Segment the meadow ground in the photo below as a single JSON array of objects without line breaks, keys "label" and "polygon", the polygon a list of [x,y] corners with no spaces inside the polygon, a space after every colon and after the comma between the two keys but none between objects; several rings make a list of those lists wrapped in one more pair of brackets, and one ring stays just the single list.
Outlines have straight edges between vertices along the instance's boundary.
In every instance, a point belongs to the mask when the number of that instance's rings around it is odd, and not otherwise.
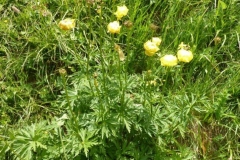
[{"label": "meadow ground", "polygon": [[231,160],[240,159],[240,15],[240,0],[141,0],[45,0],[33,1],[25,0],[19,1],[1,0],[0,10],[0,160],[75,160],[79,159],[100,160],[195,160],[200,159]]}]

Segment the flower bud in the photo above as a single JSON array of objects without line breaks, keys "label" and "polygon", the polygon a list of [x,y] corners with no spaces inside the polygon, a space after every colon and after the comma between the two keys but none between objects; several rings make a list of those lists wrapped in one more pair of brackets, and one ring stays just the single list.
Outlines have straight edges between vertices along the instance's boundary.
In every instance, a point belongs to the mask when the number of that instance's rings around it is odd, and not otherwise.
[{"label": "flower bud", "polygon": [[160,27],[152,23],[150,25],[150,29],[154,31],[157,31],[159,28]]},{"label": "flower bud", "polygon": [[217,36],[217,37],[214,38],[214,44],[216,45],[220,43],[221,43],[221,38]]},{"label": "flower bud", "polygon": [[59,74],[63,76],[67,74],[67,71],[63,68],[61,68],[57,71],[59,71]]},{"label": "flower bud", "polygon": [[128,20],[124,22],[124,26],[128,27],[126,28],[131,28],[133,25],[133,23],[129,20]]}]

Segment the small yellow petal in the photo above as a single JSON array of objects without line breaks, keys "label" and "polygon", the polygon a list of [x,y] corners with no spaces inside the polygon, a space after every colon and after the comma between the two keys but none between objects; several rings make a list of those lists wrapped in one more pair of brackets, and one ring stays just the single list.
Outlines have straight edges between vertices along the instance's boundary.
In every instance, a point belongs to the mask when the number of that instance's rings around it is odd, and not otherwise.
[{"label": "small yellow petal", "polygon": [[152,37],[152,42],[156,44],[158,46],[161,44],[162,40],[158,37]]}]

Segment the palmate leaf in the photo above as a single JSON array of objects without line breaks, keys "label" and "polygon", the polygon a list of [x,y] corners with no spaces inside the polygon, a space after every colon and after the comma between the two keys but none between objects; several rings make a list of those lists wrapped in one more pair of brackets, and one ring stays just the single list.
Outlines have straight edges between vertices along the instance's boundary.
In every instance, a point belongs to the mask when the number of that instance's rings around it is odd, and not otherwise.
[{"label": "palmate leaf", "polygon": [[98,144],[96,140],[93,139],[94,133],[96,132],[92,132],[88,131],[88,132],[85,130],[81,130],[79,133],[80,136],[82,141],[81,144],[82,147],[86,156],[87,156],[89,149],[90,148],[93,146]]},{"label": "palmate leaf", "polygon": [[71,152],[75,154],[76,157],[80,152],[82,150],[83,150],[86,157],[88,156],[89,149],[93,146],[100,144],[94,139],[94,137],[95,131],[90,131],[83,129],[79,131],[78,131],[71,141],[69,142],[73,144],[71,146],[72,150]]},{"label": "palmate leaf", "polygon": [[42,143],[45,135],[44,133],[45,129],[45,123],[40,123],[38,124],[32,124],[31,126],[27,126],[24,128],[17,131],[16,135],[13,140],[11,148],[15,157],[20,159],[27,160],[32,158],[32,153],[37,151],[37,148],[47,149],[47,146]]},{"label": "palmate leaf", "polygon": [[13,149],[14,157],[17,158],[25,160],[31,159],[32,157],[32,150],[31,145],[30,145],[27,143],[23,141],[15,141],[13,147]]}]

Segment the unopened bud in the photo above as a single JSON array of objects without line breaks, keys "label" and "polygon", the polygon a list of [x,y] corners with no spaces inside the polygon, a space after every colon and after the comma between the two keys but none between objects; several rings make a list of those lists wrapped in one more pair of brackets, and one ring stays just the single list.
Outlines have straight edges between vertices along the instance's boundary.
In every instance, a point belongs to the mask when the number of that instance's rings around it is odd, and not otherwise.
[{"label": "unopened bud", "polygon": [[60,75],[64,75],[63,76],[67,74],[67,71],[63,68],[61,68],[58,70]]}]

